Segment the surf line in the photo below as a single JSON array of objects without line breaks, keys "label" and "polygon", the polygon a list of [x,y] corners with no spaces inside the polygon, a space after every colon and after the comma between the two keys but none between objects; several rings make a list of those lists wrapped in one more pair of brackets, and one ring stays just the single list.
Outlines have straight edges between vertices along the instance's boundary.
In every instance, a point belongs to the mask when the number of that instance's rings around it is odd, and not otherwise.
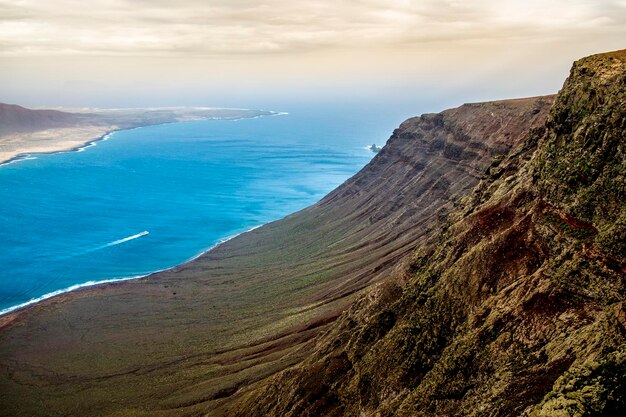
[{"label": "surf line", "polygon": [[[64,289],[54,291],[32,299],[23,303],[0,310],[0,317],[11,312],[25,308],[29,306],[54,297],[84,288],[97,286],[106,284],[139,279],[149,277],[158,273],[174,269],[179,265],[183,265],[196,259],[213,249],[230,240],[236,237],[252,231],[264,225],[257,225],[241,233],[237,234],[221,239],[215,244],[185,262],[166,268],[158,270],[145,274],[119,278],[106,279],[99,281],[90,281],[74,285]],[[134,238],[146,235],[149,232],[145,231],[136,235],[128,236]],[[111,244],[124,240],[126,238],[111,242]],[[97,249],[92,249],[92,251]]]}]

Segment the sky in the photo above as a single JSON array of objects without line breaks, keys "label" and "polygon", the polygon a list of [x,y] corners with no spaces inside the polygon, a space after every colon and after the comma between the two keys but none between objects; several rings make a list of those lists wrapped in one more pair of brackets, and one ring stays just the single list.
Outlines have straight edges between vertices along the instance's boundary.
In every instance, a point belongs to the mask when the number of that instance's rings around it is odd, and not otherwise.
[{"label": "sky", "polygon": [[464,102],[545,94],[558,91],[575,59],[594,53],[626,48],[626,0],[486,0],[460,1],[406,0],[101,0],[0,0],[0,101],[40,107],[78,107],[201,106],[263,108],[320,103],[375,103],[435,111]]}]

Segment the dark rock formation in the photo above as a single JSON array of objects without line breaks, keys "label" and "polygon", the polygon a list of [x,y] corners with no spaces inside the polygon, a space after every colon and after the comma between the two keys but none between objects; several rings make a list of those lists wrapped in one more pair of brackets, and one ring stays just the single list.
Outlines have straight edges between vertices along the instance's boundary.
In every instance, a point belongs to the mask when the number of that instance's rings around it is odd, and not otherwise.
[{"label": "dark rock formation", "polygon": [[[393,273],[357,301],[316,343],[314,353],[299,365],[284,371],[245,396],[229,412],[241,415],[326,416],[360,415],[403,416],[483,415],[488,416],[614,416],[626,413],[626,335],[624,231],[625,192],[626,51],[593,56],[576,62],[544,126],[534,130],[501,161],[494,162],[481,183],[441,229],[419,247],[408,267]],[[450,157],[468,153],[444,146],[442,152]]]}]

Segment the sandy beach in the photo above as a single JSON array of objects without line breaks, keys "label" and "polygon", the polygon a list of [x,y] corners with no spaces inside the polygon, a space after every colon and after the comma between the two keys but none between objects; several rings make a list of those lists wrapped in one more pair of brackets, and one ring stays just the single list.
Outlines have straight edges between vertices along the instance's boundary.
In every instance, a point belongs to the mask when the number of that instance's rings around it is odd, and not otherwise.
[{"label": "sandy beach", "polygon": [[6,163],[23,155],[42,153],[50,153],[63,151],[67,151],[79,148],[101,137],[114,130],[118,129],[118,126],[113,125],[111,126],[83,126],[49,129],[33,132],[8,134],[0,137],[0,163]]},{"label": "sandy beach", "polygon": [[[230,120],[276,114],[270,111],[241,109],[199,108],[155,108],[107,109],[63,109],[63,111],[51,110],[34,110],[12,105],[3,105],[0,112],[0,120],[4,124],[0,130],[0,165],[27,155],[68,151],[80,148],[91,142],[95,141],[112,131],[166,123],[213,119],[223,119]],[[56,120],[49,120],[52,113]]]}]

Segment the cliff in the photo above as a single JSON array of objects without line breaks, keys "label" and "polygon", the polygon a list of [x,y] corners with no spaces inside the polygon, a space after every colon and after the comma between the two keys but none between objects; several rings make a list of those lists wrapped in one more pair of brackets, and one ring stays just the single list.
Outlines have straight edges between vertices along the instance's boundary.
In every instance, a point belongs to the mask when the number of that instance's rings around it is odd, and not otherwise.
[{"label": "cliff", "polygon": [[626,197],[624,138],[626,115],[626,50],[589,57],[576,62],[543,127],[536,128],[501,161],[496,160],[485,172],[485,177],[447,221],[426,243],[418,245],[409,265],[392,273],[361,297],[318,340],[313,353],[304,362],[277,375],[257,389],[242,396],[226,414],[251,415],[310,416],[320,415],[437,416],[447,415],[488,416],[604,416],[623,415],[626,409],[626,310],[624,305],[626,268],[624,218]]},{"label": "cliff", "polygon": [[543,125],[553,97],[536,98],[467,105],[444,112],[408,120],[393,135],[383,150],[358,174],[314,206],[232,240],[187,265],[137,281],[84,290],[47,301],[26,310],[0,318],[0,408],[8,415],[45,415],[51,409],[67,415],[191,415],[215,411],[275,373],[300,362],[313,351],[315,340],[366,288],[385,277],[446,219],[461,197],[477,185],[487,167],[523,141],[529,128]]}]

